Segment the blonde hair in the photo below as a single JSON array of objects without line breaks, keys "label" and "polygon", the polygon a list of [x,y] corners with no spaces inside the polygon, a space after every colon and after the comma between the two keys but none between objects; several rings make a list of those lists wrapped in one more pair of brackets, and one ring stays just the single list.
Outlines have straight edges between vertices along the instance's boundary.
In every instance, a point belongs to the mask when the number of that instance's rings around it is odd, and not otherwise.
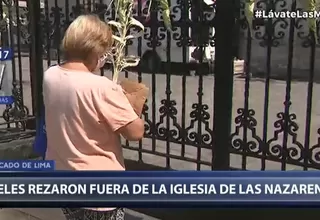
[{"label": "blonde hair", "polygon": [[62,41],[62,48],[66,60],[80,60],[85,62],[89,60],[91,56],[101,56],[108,51],[111,47],[113,43],[112,38],[112,32],[109,26],[104,22],[100,20],[98,16],[92,15],[81,15],[74,20],[70,25],[66,31],[64,37]]}]

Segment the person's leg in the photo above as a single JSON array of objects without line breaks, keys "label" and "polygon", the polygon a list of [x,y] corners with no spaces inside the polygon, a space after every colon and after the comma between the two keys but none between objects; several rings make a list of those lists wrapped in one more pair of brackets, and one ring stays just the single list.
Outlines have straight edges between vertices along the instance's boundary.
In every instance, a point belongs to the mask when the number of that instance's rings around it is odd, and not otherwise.
[{"label": "person's leg", "polygon": [[62,209],[64,213],[67,220],[124,220],[124,209],[120,208],[114,210],[108,211],[97,211],[85,209],[73,208],[64,208],[66,209]]}]

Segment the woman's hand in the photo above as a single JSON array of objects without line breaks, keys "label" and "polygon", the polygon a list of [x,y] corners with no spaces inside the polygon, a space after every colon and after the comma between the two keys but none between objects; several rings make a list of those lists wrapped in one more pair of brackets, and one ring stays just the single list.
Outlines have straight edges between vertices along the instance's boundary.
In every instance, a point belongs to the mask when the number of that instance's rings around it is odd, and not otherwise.
[{"label": "woman's hand", "polygon": [[132,81],[125,79],[120,84],[125,94],[134,110],[139,117],[140,117],[142,113],[143,107],[145,103],[149,93],[149,90],[144,84],[133,81]]}]

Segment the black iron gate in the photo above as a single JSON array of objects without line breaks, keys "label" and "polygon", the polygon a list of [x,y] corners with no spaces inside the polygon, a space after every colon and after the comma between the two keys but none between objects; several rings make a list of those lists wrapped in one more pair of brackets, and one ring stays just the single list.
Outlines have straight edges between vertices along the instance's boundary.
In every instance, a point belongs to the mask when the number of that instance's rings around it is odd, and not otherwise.
[{"label": "black iron gate", "polygon": [[[30,33],[28,27],[29,20],[28,9],[26,2],[22,3],[21,1],[0,1],[0,46],[3,48],[12,48],[14,51],[14,58],[9,61],[0,61],[1,67],[0,87],[1,91],[1,96],[7,96],[10,92],[14,98],[14,102],[6,105],[0,105],[0,107],[3,112],[0,118],[0,140],[1,148],[5,148],[5,144],[14,140],[21,139],[25,139],[34,136],[34,123],[35,118],[34,113],[33,102],[31,98],[29,98],[31,93],[29,84],[30,80],[29,61],[30,60],[24,57],[30,57],[29,48]],[[14,147],[16,145],[9,145]]]},{"label": "black iron gate", "polygon": [[[319,138],[318,105],[317,94],[319,78],[319,66],[317,61],[319,54],[318,42],[319,34],[319,20],[296,17],[287,18],[283,16],[266,19],[260,16],[264,11],[267,15],[270,11],[285,12],[306,12],[314,10],[308,5],[307,1],[285,0],[278,1],[274,0],[257,0],[254,4],[258,18],[253,18],[253,27],[248,26],[248,18],[243,17],[246,5],[242,1],[241,10],[243,14],[240,22],[243,33],[242,38],[243,46],[241,55],[246,61],[246,73],[242,79],[234,78],[234,90],[233,103],[235,111],[233,116],[235,124],[230,140],[231,166],[236,166],[241,169],[276,170],[299,170],[320,169],[320,163],[319,153],[320,145]],[[231,161],[238,161],[237,165]]]},{"label": "black iron gate", "polygon": [[[230,11],[230,7],[234,7],[233,3],[218,2],[220,12],[216,12],[217,5],[213,2],[172,0],[171,4],[172,14],[172,32],[165,29],[163,21],[158,10],[157,2],[153,1],[150,15],[147,15],[148,2],[138,1],[134,13],[137,19],[145,25],[145,35],[133,41],[127,47],[127,53],[138,55],[143,58],[137,69],[125,71],[122,76],[145,82],[152,90],[148,101],[145,106],[143,116],[146,122],[145,139],[138,144],[125,142],[125,158],[141,163],[150,164],[167,169],[228,169],[228,149],[230,126],[231,111],[232,89],[232,62],[233,58],[231,45],[234,20],[234,11]],[[32,0],[28,2],[33,5],[31,16],[33,16],[33,53],[38,55],[33,64],[34,70],[37,75],[36,79],[37,91],[41,91],[41,85],[42,63],[44,70],[47,66],[62,61],[59,45],[64,32],[70,23],[79,15],[85,13],[95,13],[105,20],[113,19],[114,15],[113,7],[108,8],[109,1],[56,1],[44,0],[42,9],[37,1]],[[215,101],[220,108],[216,112],[216,121],[213,120],[213,85],[224,94],[224,98],[216,94]],[[218,82],[209,74],[213,63],[212,48],[215,48],[216,58],[215,72]],[[213,138],[213,123],[222,125],[215,129],[219,137]],[[111,76],[111,71],[106,69],[100,73],[106,76]],[[214,158],[213,145],[218,146],[214,152],[218,155]],[[38,103],[41,103],[41,98],[37,97]],[[210,88],[205,87],[209,82]]]},{"label": "black iron gate", "polygon": [[[248,1],[233,1],[219,0],[213,1],[171,0],[172,24],[172,32],[166,30],[155,1],[153,1],[150,15],[147,14],[149,4],[141,0],[137,4],[134,14],[145,26],[145,34],[128,45],[127,53],[143,57],[138,68],[124,71],[122,76],[143,82],[150,87],[151,93],[145,106],[143,116],[146,122],[145,138],[139,143],[124,142],[124,154],[127,159],[144,164],[149,164],[166,169],[209,170],[226,170],[230,168],[264,170],[281,170],[319,168],[319,147],[317,117],[317,101],[313,91],[317,89],[317,42],[314,34],[310,31],[306,19],[253,19],[253,27],[249,26],[251,18],[244,16]],[[21,92],[25,86],[32,90],[32,99],[27,98],[26,93],[21,94],[13,106],[7,106],[7,109],[19,109],[11,112],[17,122],[32,118],[24,106],[34,109],[35,115],[42,104],[41,90],[42,74],[47,67],[62,60],[59,45],[64,32],[70,23],[79,15],[85,13],[95,13],[105,20],[113,19],[114,15],[113,7],[107,8],[109,0],[28,0],[28,7],[20,10],[18,6],[21,1],[2,0],[2,6],[11,4],[16,13],[9,16],[14,16],[19,20],[10,35],[17,55],[19,73],[16,77],[17,69],[13,69],[13,88]],[[255,2],[255,9],[268,11],[295,10],[305,10],[293,0],[260,0]],[[245,72],[239,76],[234,74],[234,63],[245,59]],[[23,76],[31,72],[31,86],[25,85]],[[100,74],[107,76],[112,76],[107,66]],[[28,131],[28,122],[19,127],[19,131]],[[30,71],[24,68],[24,63],[30,62]],[[298,131],[300,125],[306,128],[302,132]],[[20,16],[21,10],[26,16]]]}]

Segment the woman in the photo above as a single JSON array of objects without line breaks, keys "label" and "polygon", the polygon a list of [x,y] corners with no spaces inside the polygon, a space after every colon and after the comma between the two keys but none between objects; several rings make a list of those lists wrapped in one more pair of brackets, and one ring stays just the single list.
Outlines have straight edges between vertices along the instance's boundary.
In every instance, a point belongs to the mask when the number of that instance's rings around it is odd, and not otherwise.
[{"label": "woman", "polygon": [[[143,137],[144,129],[144,121],[139,117],[142,112],[133,110],[143,107],[135,105],[134,97],[130,97],[130,102],[124,93],[122,87],[107,78],[92,74],[104,65],[105,54],[110,51],[112,44],[112,33],[108,25],[95,16],[91,15],[82,15],[72,22],[66,31],[62,44],[66,62],[61,65],[54,66],[45,71],[43,86],[47,140],[46,160],[55,160],[57,170],[125,170],[120,139],[120,135],[129,140],[139,140]],[[67,219],[84,219],[88,220],[95,219],[104,220],[111,219],[124,220],[124,211],[120,208],[74,209],[67,208],[63,210]]]}]

